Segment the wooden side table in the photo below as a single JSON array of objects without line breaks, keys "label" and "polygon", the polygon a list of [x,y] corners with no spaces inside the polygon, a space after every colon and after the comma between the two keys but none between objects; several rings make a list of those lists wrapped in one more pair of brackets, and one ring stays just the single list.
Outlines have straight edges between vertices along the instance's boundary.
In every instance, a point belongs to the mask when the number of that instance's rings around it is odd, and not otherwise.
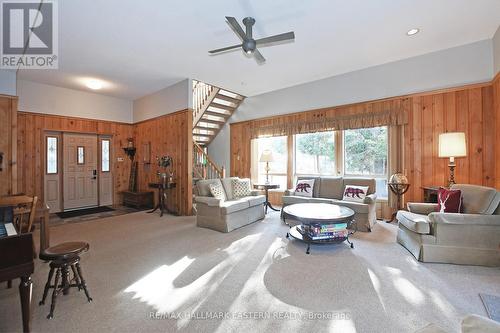
[{"label": "wooden side table", "polygon": [[166,203],[167,198],[167,194],[166,190],[172,189],[176,187],[176,183],[174,182],[168,182],[164,183],[162,182],[159,182],[155,183],[150,183],[147,185],[151,188],[159,189],[158,190],[158,202],[157,204],[152,211],[147,212],[149,213],[153,213],[158,209],[160,209],[160,217],[163,216],[164,211],[171,214],[175,214],[175,213],[169,210]]},{"label": "wooden side table", "polygon": [[275,209],[271,204],[269,201],[269,197],[268,193],[270,189],[278,189],[280,188],[279,184],[268,184],[264,183],[262,184],[254,184],[254,189],[259,190],[264,190],[265,192],[265,204],[264,202],[265,210],[265,214],[267,214],[267,209],[268,207],[273,210],[275,211],[279,211],[279,209]]}]

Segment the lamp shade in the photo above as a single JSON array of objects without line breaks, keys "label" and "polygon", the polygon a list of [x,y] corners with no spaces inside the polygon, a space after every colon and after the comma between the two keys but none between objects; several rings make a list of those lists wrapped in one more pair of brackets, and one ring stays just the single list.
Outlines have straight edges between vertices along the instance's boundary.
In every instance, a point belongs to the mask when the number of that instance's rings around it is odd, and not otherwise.
[{"label": "lamp shade", "polygon": [[465,133],[461,132],[451,132],[449,133],[444,133],[439,135],[439,148],[438,157],[464,157],[467,153],[466,148]]},{"label": "lamp shade", "polygon": [[274,159],[273,154],[271,150],[264,150],[261,154],[259,161],[262,162],[274,162]]}]

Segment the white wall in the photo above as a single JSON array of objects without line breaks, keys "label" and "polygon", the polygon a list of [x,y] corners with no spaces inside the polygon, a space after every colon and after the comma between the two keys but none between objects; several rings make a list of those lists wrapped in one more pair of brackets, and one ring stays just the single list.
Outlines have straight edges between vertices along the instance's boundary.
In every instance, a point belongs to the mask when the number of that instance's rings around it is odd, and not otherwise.
[{"label": "white wall", "polygon": [[192,81],[188,78],[152,94],[136,99],[133,103],[133,121],[136,122],[152,118],[186,109],[192,105],[192,97],[190,97],[192,91],[191,87]]},{"label": "white wall", "polygon": [[[462,46],[348,73],[247,98],[231,118],[229,122],[234,122],[314,109],[341,105],[431,90],[491,80],[493,76],[493,40],[486,40]],[[209,146],[209,154],[216,163],[225,166],[229,171],[230,163],[229,127],[227,124]]]},{"label": "white wall", "polygon": [[494,72],[495,76],[499,71],[500,73],[500,25],[493,38],[493,44],[494,64]]},{"label": "white wall", "polygon": [[17,71],[0,69],[0,94],[6,95],[10,95],[15,96],[16,94],[16,72]]},{"label": "white wall", "polygon": [[17,85],[17,90],[19,98],[19,110],[23,111],[75,117],[132,123],[133,119],[132,101],[83,91],[76,90],[22,80],[18,80]]}]

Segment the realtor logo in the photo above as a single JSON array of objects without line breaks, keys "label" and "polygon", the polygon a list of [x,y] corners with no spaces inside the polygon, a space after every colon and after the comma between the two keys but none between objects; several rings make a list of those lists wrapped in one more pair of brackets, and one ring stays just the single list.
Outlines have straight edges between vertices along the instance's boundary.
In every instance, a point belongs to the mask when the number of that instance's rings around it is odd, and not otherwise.
[{"label": "realtor logo", "polygon": [[0,68],[9,69],[58,69],[58,63],[57,4],[52,1],[35,2],[18,0],[19,1],[1,1],[1,15],[2,20],[1,29],[1,57]]}]

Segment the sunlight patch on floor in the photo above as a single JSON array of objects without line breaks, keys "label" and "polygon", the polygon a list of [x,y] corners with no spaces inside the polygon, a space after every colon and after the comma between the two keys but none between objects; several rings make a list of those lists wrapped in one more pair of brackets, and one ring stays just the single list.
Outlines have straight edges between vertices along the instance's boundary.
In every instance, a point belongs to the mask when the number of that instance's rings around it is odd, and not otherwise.
[{"label": "sunlight patch on floor", "polygon": [[[232,269],[247,253],[255,244],[259,240],[260,234],[254,234],[235,241],[224,250],[228,256],[224,260],[205,272],[199,272],[198,278],[186,286],[180,287],[176,287],[174,283],[179,276],[192,265],[194,265],[196,260],[204,260],[196,257],[196,259],[185,257],[170,265],[163,265],[157,268],[125,289],[123,293],[134,293],[133,299],[138,299],[153,307],[158,313],[189,312],[195,312],[198,307],[216,290]],[[184,318],[177,322],[180,329],[189,323],[190,318]]]},{"label": "sunlight patch on floor", "polygon": [[386,308],[382,297],[381,290],[381,284],[379,279],[376,275],[372,270],[368,268],[367,270],[371,281],[375,291],[376,291],[378,299],[379,299],[381,305],[384,310],[384,312],[386,312]]}]

